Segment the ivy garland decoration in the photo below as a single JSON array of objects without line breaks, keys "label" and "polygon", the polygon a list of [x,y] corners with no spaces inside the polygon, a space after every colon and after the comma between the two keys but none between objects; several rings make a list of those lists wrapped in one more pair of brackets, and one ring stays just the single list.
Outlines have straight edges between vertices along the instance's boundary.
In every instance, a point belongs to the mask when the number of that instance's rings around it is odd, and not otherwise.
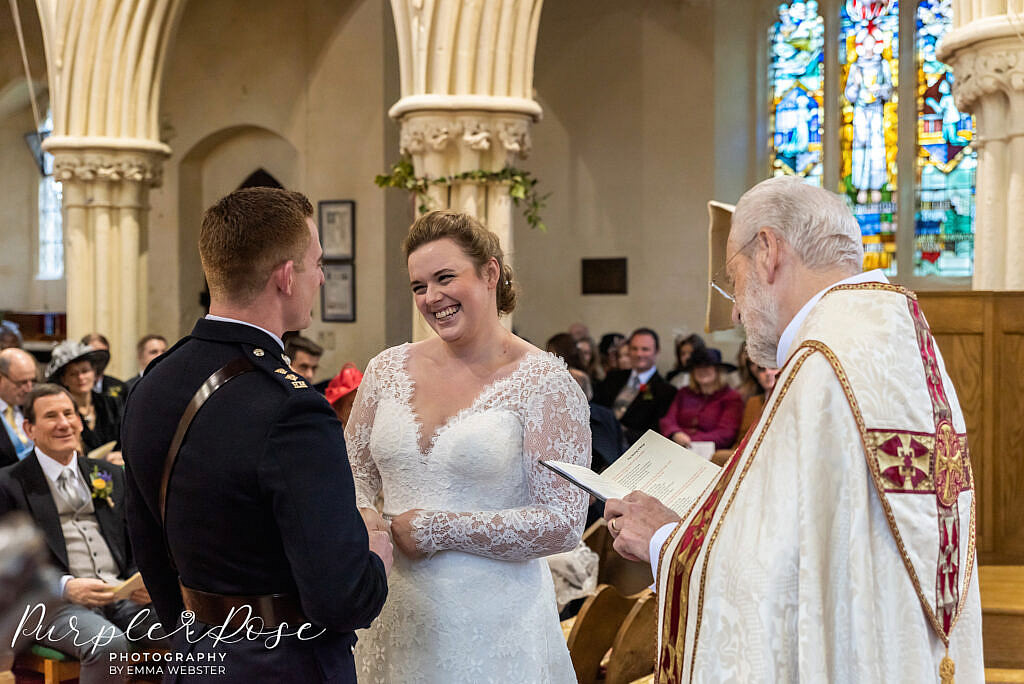
[{"label": "ivy garland decoration", "polygon": [[541,217],[540,212],[546,205],[546,201],[550,194],[540,195],[536,188],[538,181],[529,171],[509,166],[495,172],[480,170],[469,171],[445,177],[432,178],[416,176],[412,163],[406,156],[392,165],[389,173],[375,176],[375,184],[383,188],[398,188],[416,194],[418,201],[418,211],[423,212],[429,211],[427,195],[429,187],[433,185],[449,186],[457,182],[472,182],[481,184],[494,183],[508,184],[510,197],[514,203],[522,209],[523,215],[530,227],[546,233],[547,227]]}]

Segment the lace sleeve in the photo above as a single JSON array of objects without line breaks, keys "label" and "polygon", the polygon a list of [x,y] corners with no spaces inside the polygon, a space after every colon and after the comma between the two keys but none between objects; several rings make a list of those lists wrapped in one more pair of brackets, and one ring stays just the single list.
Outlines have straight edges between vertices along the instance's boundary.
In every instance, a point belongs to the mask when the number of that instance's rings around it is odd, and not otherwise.
[{"label": "lace sleeve", "polygon": [[414,537],[419,549],[429,554],[443,550],[456,550],[503,560],[528,560],[574,549],[581,538],[586,519],[587,495],[540,464],[539,460],[556,460],[589,466],[591,455],[591,435],[589,427],[589,407],[581,390],[563,367],[550,370],[538,379],[539,385],[527,401],[524,419],[524,461],[528,471],[528,483],[531,503],[523,507],[492,511],[470,512],[422,511],[413,519]]},{"label": "lace sleeve", "polygon": [[358,390],[345,430],[345,438],[347,451],[356,491],[356,503],[358,507],[373,508],[375,499],[382,485],[380,474],[370,452],[370,439],[373,427],[378,399],[378,386],[374,359],[369,363]]}]

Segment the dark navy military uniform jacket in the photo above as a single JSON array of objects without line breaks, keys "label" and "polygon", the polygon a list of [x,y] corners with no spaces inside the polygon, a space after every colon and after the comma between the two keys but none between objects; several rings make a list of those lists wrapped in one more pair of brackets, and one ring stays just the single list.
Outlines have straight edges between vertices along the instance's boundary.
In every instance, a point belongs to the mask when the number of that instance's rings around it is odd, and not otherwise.
[{"label": "dark navy military uniform jacket", "polygon": [[[271,649],[264,639],[213,645],[209,637],[194,644],[183,641],[184,631],[174,635],[179,651],[212,654],[226,671],[208,676],[182,677],[181,681],[242,682],[356,682],[352,653],[355,629],[367,627],[380,611],[388,591],[383,561],[369,551],[367,531],[355,505],[354,487],[340,423],[324,398],[289,369],[277,342],[261,330],[242,324],[200,319],[190,334],[152,363],[128,395],[121,435],[128,476],[127,517],[134,555],[163,624],[173,630],[184,610],[178,582],[196,590],[231,595],[298,594],[305,617],[318,627],[305,635],[327,632],[310,642],[287,636]],[[164,461],[178,422],[197,389],[214,372],[241,355],[257,367],[227,382],[209,398],[196,416],[183,443],[168,490],[167,535],[174,565],[167,556],[160,523],[159,490]],[[208,629],[197,622],[192,638]]]}]

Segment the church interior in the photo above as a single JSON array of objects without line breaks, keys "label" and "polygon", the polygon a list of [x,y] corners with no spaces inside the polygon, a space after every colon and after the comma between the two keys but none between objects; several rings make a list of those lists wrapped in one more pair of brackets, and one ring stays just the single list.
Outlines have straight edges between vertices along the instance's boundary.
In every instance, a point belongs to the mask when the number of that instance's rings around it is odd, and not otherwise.
[{"label": "church interior", "polygon": [[[704,333],[708,289],[708,201],[735,204],[744,191],[769,176],[793,175],[846,196],[863,230],[866,269],[881,268],[892,282],[917,292],[963,406],[977,491],[977,542],[988,681],[1024,683],[1024,275],[1024,2],[1018,0],[506,0],[34,0],[14,0],[0,11],[0,213],[0,311],[42,361],[57,342],[99,331],[110,340],[111,375],[136,375],[135,342],[150,332],[174,342],[208,311],[209,295],[196,247],[203,211],[223,195],[247,185],[275,185],[309,196],[324,240],[327,283],[304,335],[322,347],[318,383],[350,362],[361,368],[382,349],[426,335],[412,303],[401,244],[418,210],[450,207],[479,217],[500,236],[522,289],[510,326],[536,345],[582,321],[593,338],[646,326],[661,334],[660,368],[674,366],[674,342],[696,332],[733,360],[744,337],[740,328]],[[603,560],[600,590],[565,628],[580,681],[635,681],[653,649],[653,603],[635,598],[648,584],[595,530],[590,544]]]}]

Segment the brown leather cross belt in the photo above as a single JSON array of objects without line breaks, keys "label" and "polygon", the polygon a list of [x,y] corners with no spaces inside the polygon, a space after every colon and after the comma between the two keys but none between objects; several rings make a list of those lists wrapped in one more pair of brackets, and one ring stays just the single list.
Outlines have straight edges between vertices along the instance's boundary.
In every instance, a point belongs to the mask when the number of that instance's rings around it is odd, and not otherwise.
[{"label": "brown leather cross belt", "polygon": [[194,613],[198,621],[213,626],[226,624],[236,629],[248,623],[251,627],[264,631],[274,629],[286,622],[290,628],[296,629],[308,621],[303,614],[298,597],[292,594],[274,594],[249,596],[216,594],[189,588],[179,583],[186,609]]}]

